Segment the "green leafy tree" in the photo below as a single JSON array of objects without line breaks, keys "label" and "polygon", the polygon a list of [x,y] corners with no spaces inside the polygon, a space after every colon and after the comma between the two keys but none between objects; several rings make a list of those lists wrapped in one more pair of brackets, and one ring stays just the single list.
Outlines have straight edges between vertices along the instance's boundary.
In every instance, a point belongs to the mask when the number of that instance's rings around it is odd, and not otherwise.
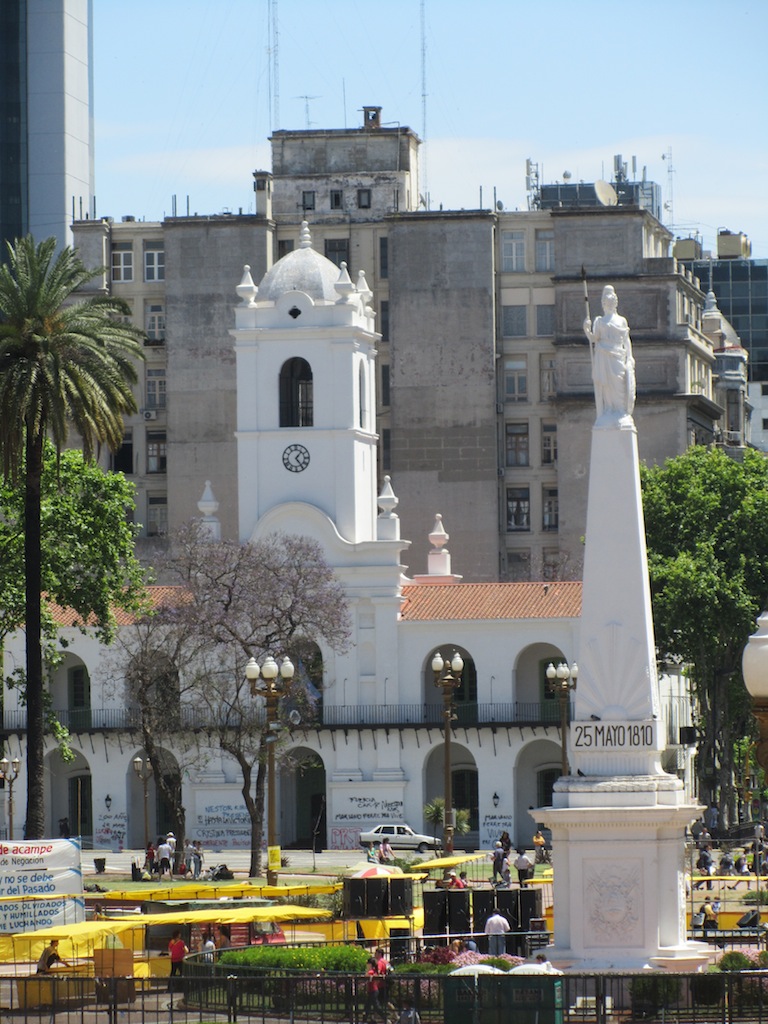
[{"label": "green leafy tree", "polygon": [[[44,786],[44,744],[45,710],[43,667],[41,593],[43,585],[42,490],[44,475],[44,441],[49,437],[58,453],[67,445],[70,429],[77,431],[85,457],[90,459],[102,443],[115,450],[123,439],[123,414],[137,410],[131,386],[136,381],[136,361],[143,356],[138,331],[121,319],[128,311],[123,303],[102,294],[77,302],[75,293],[99,272],[88,270],[69,246],[56,255],[56,239],[50,238],[36,245],[30,235],[7,245],[7,260],[0,268],[0,438],[0,460],[5,480],[24,481],[25,498],[23,523],[25,598],[27,742],[27,812],[25,837],[41,838],[45,827]],[[76,562],[70,568],[70,576],[80,572]]]},{"label": "green leafy tree", "polygon": [[701,795],[717,801],[724,826],[735,820],[737,803],[734,756],[736,741],[753,732],[754,721],[740,669],[743,649],[768,598],[768,463],[763,455],[748,449],[739,462],[719,450],[697,446],[660,466],[641,470],[656,641],[661,659],[676,658],[689,665],[699,721],[698,769]]}]

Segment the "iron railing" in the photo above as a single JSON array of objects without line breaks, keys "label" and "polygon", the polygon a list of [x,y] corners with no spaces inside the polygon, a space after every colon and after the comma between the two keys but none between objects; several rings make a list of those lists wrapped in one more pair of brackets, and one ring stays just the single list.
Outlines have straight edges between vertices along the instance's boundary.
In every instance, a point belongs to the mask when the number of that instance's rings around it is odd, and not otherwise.
[{"label": "iron railing", "polygon": [[[727,1024],[768,1021],[768,985],[764,974],[755,972],[690,974],[646,970],[629,973],[580,973],[570,970],[563,975],[454,977],[441,975],[391,973],[386,979],[389,1019],[410,1001],[425,1024],[472,1020],[534,1022],[564,1020],[586,1024],[607,1024],[618,1021],[643,1021],[647,1024]],[[367,978],[361,975],[265,970],[228,965],[186,962],[181,978],[131,978],[55,977],[25,976],[0,978],[0,1002],[6,1021],[64,1020],[77,1024],[102,1017],[113,1024],[145,1024],[149,1020],[182,1024],[219,1019],[233,1022],[243,1018],[254,1024],[340,1022],[360,1024],[366,1019]],[[486,1016],[488,1008],[495,1008],[495,1015]]]}]

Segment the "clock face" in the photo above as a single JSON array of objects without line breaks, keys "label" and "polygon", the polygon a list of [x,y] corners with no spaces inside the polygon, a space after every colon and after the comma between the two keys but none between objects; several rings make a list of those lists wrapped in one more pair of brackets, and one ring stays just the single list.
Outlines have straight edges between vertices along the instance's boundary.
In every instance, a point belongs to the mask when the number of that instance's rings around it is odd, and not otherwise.
[{"label": "clock face", "polygon": [[283,463],[286,469],[296,473],[301,472],[309,466],[310,458],[310,454],[307,448],[299,444],[291,444],[284,450],[282,458]]}]

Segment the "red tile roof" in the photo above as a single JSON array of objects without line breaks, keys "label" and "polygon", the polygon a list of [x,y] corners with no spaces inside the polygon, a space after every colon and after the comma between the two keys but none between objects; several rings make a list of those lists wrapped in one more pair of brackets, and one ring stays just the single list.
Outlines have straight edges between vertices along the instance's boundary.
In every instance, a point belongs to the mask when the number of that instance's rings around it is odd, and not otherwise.
[{"label": "red tile roof", "polygon": [[403,587],[404,602],[401,611],[401,619],[409,621],[476,620],[574,618],[580,616],[582,584],[578,582],[561,582],[464,584],[460,583],[442,584],[408,584]]},{"label": "red tile roof", "polygon": [[[161,586],[157,585],[147,587],[147,594],[150,604],[154,607],[161,607],[178,601],[183,593],[183,588],[178,586]],[[76,627],[82,624],[80,616],[71,608],[65,608],[55,603],[51,603],[49,607],[56,623],[63,627]],[[130,625],[136,621],[136,614],[122,609],[115,609],[115,619],[118,626]],[[85,625],[95,625],[95,620],[91,616]]]}]

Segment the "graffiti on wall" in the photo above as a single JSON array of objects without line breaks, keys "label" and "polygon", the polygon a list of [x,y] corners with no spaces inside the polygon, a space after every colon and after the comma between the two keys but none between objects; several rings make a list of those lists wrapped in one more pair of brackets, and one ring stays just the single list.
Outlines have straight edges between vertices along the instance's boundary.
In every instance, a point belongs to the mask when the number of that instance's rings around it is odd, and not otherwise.
[{"label": "graffiti on wall", "polygon": [[[480,825],[480,842],[481,848],[491,848],[498,839],[505,830],[514,839],[514,821],[511,815],[504,813],[492,813],[483,815]],[[527,844],[530,837],[521,837],[521,841]],[[531,835],[534,833],[532,828]]]},{"label": "graffiti on wall", "polygon": [[127,815],[126,811],[103,812],[98,815],[94,835],[94,845],[98,848],[108,848],[113,852],[120,852],[124,849],[127,826]]}]

